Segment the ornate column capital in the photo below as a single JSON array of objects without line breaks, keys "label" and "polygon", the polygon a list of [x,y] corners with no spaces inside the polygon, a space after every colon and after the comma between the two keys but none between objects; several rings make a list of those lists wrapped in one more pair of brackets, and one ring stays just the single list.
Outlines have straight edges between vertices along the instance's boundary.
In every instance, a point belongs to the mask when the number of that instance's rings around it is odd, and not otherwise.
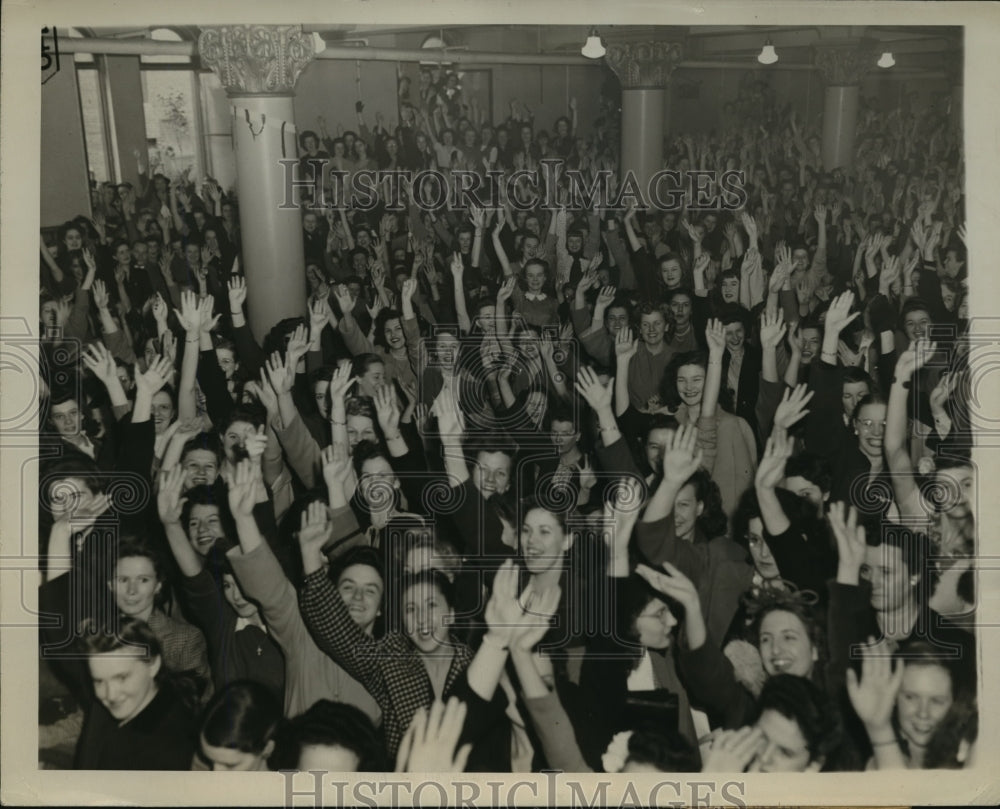
[{"label": "ornate column capital", "polygon": [[875,67],[878,56],[875,52],[874,42],[868,41],[854,41],[814,45],[814,65],[822,74],[827,85],[832,86],[845,86],[858,85],[866,74]]},{"label": "ornate column capital", "polygon": [[212,69],[220,78],[229,95],[253,94],[288,95],[293,93],[295,83],[300,73],[316,55],[312,35],[304,34],[300,25],[234,25],[204,28],[199,37],[198,48],[202,64]]},{"label": "ornate column capital", "polygon": [[668,84],[672,73],[683,57],[683,44],[679,41],[648,41],[644,42],[618,44],[613,42],[607,46],[605,60],[618,77],[624,89],[651,88],[665,88]]}]

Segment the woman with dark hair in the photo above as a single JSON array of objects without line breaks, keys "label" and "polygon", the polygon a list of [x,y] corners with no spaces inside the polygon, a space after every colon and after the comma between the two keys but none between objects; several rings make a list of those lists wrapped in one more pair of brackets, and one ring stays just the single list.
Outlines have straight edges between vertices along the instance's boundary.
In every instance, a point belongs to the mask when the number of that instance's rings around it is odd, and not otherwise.
[{"label": "woman with dark hair", "polygon": [[164,666],[170,671],[183,672],[191,671],[209,681],[212,673],[208,661],[206,641],[200,630],[167,614],[164,610],[166,575],[160,556],[142,541],[137,539],[127,541],[123,539],[119,544],[114,574],[107,585],[114,595],[115,603],[121,615],[144,621],[156,635],[162,650]]},{"label": "woman with dark hair", "polygon": [[706,329],[706,339],[709,344],[709,352],[687,352],[673,358],[664,375],[661,390],[662,400],[670,406],[677,405],[676,417],[679,423],[698,427],[699,444],[704,454],[704,464],[719,487],[725,514],[730,515],[735,509],[739,497],[752,482],[756,466],[757,443],[752,429],[746,421],[718,407],[722,381],[722,372],[726,343],[726,333],[721,322],[712,320]]},{"label": "woman with dark hair", "polygon": [[208,705],[201,723],[199,757],[214,771],[266,771],[268,759],[275,747],[275,737],[282,719],[281,705],[272,692],[258,683],[249,681],[235,681],[219,691]]},{"label": "woman with dark hair", "polygon": [[770,677],[788,673],[808,678],[822,686],[823,666],[820,662],[826,650],[821,627],[811,610],[816,602],[815,594],[808,591],[764,590],[745,602],[750,621],[747,634],[753,649],[749,656],[741,649],[727,647],[724,653],[710,636],[705,624],[698,594],[690,579],[669,563],[664,563],[665,573],[640,564],[637,572],[658,591],[676,599],[684,609],[684,642],[677,647],[678,667],[693,705],[706,712],[713,724],[734,729],[752,720],[761,686]]},{"label": "woman with dark hair", "polygon": [[959,768],[964,766],[976,734],[975,672],[973,662],[963,658],[954,659],[943,656],[939,650],[920,639],[902,644],[893,657],[887,656],[885,648],[865,646],[860,679],[855,671],[848,670],[848,692],[855,711],[864,724],[874,754],[868,769],[914,769],[938,767]]},{"label": "woman with dark hair", "polygon": [[322,198],[323,179],[326,172],[327,162],[330,158],[330,153],[320,148],[320,140],[315,131],[305,130],[299,137],[299,146],[306,152],[300,158],[298,164],[300,179],[304,181],[313,181],[310,197],[310,201],[317,201]]},{"label": "woman with dark hair", "polygon": [[268,761],[272,769],[282,771],[367,772],[384,771],[386,766],[384,749],[375,726],[369,717],[352,705],[323,699],[313,704],[309,709],[287,722],[277,733],[275,750]]},{"label": "woman with dark hair", "polygon": [[96,700],[90,705],[77,749],[75,768],[91,770],[189,770],[196,746],[197,724],[193,701],[181,686],[181,681],[170,678],[163,660],[159,639],[145,622],[128,616],[112,631],[93,622],[84,623],[79,636],[81,651],[86,660]]},{"label": "woman with dark hair", "polygon": [[[396,624],[382,640],[369,637],[352,619],[348,608],[323,569],[323,547],[329,542],[333,529],[322,503],[313,503],[303,517],[299,538],[306,577],[299,597],[302,614],[319,646],[366,687],[382,708],[389,756],[394,756],[415,713],[435,700],[455,695],[470,707],[465,729],[475,739],[491,731],[504,710],[499,690],[492,694],[479,694],[467,673],[474,657],[471,649],[451,636],[450,628],[455,618],[453,586],[440,571],[424,571],[403,580],[398,592]],[[475,748],[468,768],[474,771],[485,765],[496,767],[498,762],[478,760]],[[506,765],[509,769],[509,739]]]},{"label": "woman with dark hair", "polygon": [[657,566],[670,561],[695,582],[714,643],[721,643],[737,610],[741,596],[751,585],[753,570],[743,549],[726,536],[727,520],[721,506],[719,488],[701,465],[704,452],[697,448],[698,430],[683,424],[672,437],[663,458],[663,477],[647,504],[646,510],[635,529],[638,550],[650,564]]},{"label": "woman with dark hair", "polygon": [[788,674],[779,674],[767,681],[760,695],[758,716],[755,723],[736,730],[721,731],[712,738],[710,750],[706,751],[703,772],[814,772],[846,769],[843,757],[843,734],[839,713],[823,691],[806,678]]}]

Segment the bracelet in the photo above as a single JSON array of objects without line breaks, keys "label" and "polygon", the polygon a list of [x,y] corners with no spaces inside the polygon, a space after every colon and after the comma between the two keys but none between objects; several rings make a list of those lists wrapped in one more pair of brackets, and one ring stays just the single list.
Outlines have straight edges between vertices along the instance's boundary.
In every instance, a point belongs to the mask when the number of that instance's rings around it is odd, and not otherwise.
[{"label": "bracelet", "polygon": [[620,433],[620,429],[617,425],[612,427],[599,427],[599,431],[603,433],[606,432],[612,432],[619,431]]},{"label": "bracelet", "polygon": [[232,311],[231,309],[231,314],[232,316],[241,315],[243,314],[242,310],[238,311]]},{"label": "bracelet", "polygon": [[391,436],[386,436],[385,438],[386,442],[394,441],[399,439],[402,437],[400,432],[395,435],[390,437]]},{"label": "bracelet", "polygon": [[345,426],[346,428],[346,421],[340,421],[332,420],[331,418],[331,422],[333,425],[340,426]]},{"label": "bracelet", "polygon": [[200,343],[200,338],[197,338],[193,340],[185,340],[186,344],[191,344]]}]

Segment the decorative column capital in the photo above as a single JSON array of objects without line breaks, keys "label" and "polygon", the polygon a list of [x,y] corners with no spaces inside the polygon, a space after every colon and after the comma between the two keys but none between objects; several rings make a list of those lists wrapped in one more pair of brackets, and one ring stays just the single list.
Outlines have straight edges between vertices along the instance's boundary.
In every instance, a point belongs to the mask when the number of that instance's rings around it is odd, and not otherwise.
[{"label": "decorative column capital", "polygon": [[229,95],[253,94],[288,95],[293,93],[295,83],[300,73],[315,56],[315,46],[311,35],[303,33],[301,25],[232,25],[204,28],[199,37],[198,48],[202,64],[212,69],[218,76]]},{"label": "decorative column capital", "polygon": [[850,86],[860,84],[865,75],[875,67],[878,56],[875,52],[874,42],[869,41],[854,41],[814,45],[814,65],[822,74],[827,86]]},{"label": "decorative column capital", "polygon": [[679,41],[648,41],[644,42],[618,44],[613,42],[607,46],[605,60],[618,77],[624,89],[653,88],[664,88],[668,85],[671,75],[683,57],[683,44]]}]

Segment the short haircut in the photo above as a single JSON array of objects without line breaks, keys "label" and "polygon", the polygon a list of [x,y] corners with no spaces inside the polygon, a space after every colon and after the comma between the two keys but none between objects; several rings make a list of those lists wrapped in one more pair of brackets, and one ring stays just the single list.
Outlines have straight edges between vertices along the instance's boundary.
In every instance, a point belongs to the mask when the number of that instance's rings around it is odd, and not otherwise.
[{"label": "short haircut", "polygon": [[262,753],[277,731],[283,716],[282,706],[275,695],[262,684],[252,681],[234,681],[216,693],[206,709],[201,726],[201,734],[209,745],[258,755]]},{"label": "short haircut", "polygon": [[217,463],[220,467],[224,459],[224,452],[219,435],[213,432],[203,432],[194,436],[185,443],[182,449],[180,457],[180,463],[183,464],[185,458],[193,451],[202,450],[208,451],[215,455]]},{"label": "short haircut", "polygon": [[313,704],[308,710],[289,721],[278,733],[276,749],[270,760],[270,766],[277,770],[297,770],[302,747],[313,745],[344,748],[359,757],[358,771],[367,772],[380,771],[384,769],[383,745],[375,725],[367,715],[353,705],[322,699]]}]

